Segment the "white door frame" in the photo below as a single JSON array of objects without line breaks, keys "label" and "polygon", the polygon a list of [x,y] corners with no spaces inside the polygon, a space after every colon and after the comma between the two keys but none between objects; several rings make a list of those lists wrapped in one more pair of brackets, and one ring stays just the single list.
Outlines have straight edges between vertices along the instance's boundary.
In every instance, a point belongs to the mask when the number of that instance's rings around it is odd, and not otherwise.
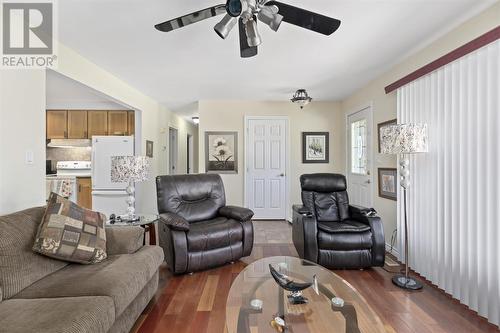
[{"label": "white door frame", "polygon": [[373,101],[370,101],[355,108],[351,111],[348,112],[345,116],[346,142],[346,177],[349,182],[350,168],[350,156],[351,148],[349,144],[350,142],[350,130],[349,117],[352,115],[365,110],[368,109],[369,119],[370,117],[371,129],[370,133],[372,143],[370,151],[368,153],[368,158],[370,159],[369,168],[370,175],[369,176],[371,182],[370,191],[370,197],[371,207],[367,207],[369,208],[373,207],[374,196],[374,188],[375,184],[373,180],[374,174],[373,170],[375,165],[373,157],[373,153],[374,149],[377,145],[374,139],[374,129],[373,114],[374,112]]},{"label": "white door frame", "polygon": [[249,120],[285,120],[286,125],[285,136],[285,151],[286,155],[285,160],[285,215],[282,219],[291,220],[290,207],[290,164],[290,131],[289,116],[245,116],[244,119],[244,184],[244,206],[248,207],[247,191],[248,171],[248,165],[247,152],[249,151],[248,146],[249,142],[248,142]]}]

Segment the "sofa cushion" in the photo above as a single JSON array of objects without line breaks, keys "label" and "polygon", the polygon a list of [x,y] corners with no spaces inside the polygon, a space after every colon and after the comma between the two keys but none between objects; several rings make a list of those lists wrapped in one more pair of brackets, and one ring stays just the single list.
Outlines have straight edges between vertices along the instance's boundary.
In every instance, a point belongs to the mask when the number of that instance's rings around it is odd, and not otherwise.
[{"label": "sofa cushion", "polygon": [[42,256],[33,252],[32,247],[38,227],[43,218],[45,211],[45,207],[40,207],[29,209],[0,217],[0,284],[4,300],[8,299],[33,283],[42,278],[65,267],[67,263]]},{"label": "sofa cushion", "polygon": [[63,269],[35,283],[15,296],[15,298],[43,298],[89,296],[108,296],[113,299],[115,306],[115,313],[118,317],[141,291],[158,269],[163,260],[163,253],[161,248],[157,246],[145,246],[133,254],[113,255],[101,263],[93,265],[69,265]]},{"label": "sofa cushion", "polygon": [[81,207],[67,199],[60,196],[55,193],[51,193],[44,218],[39,228],[33,249],[36,252],[56,259],[85,264],[91,264],[101,262],[107,257],[106,252],[106,234],[104,228],[106,218],[103,213],[94,212],[85,208]]},{"label": "sofa cushion", "polygon": [[113,300],[109,297],[101,296],[99,297],[76,297],[54,298],[30,299],[11,299],[0,303],[0,331],[12,333],[26,333],[30,332],[45,333],[106,333],[111,327],[115,319],[115,314]]},{"label": "sofa cushion", "polygon": [[343,191],[344,192],[338,192],[322,193],[314,192],[314,204],[317,221],[322,222],[342,221],[349,218],[349,202],[347,192]]},{"label": "sofa cushion", "polygon": [[186,233],[187,237],[188,249],[189,252],[196,252],[225,247],[227,247],[243,241],[243,228],[240,222],[222,217],[218,217],[214,219],[190,224],[190,230]]}]

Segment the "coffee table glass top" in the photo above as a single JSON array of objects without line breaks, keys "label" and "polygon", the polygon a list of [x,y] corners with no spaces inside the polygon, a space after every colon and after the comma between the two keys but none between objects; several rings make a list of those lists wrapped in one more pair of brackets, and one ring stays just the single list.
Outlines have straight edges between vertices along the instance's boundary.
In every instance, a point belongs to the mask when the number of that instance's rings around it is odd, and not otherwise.
[{"label": "coffee table glass top", "polygon": [[109,220],[105,222],[107,227],[120,226],[141,226],[150,224],[157,221],[159,218],[159,216],[155,214],[136,214],[139,219],[139,220],[131,222],[123,221],[112,223]]},{"label": "coffee table glass top", "polygon": [[[297,258],[285,256],[260,259],[247,266],[235,279],[229,291],[226,308],[226,322],[228,333],[268,333],[279,332],[279,330],[271,325],[271,321],[278,316],[285,320],[285,332],[304,333],[344,332],[351,333],[386,332],[381,320],[357,291],[345,280],[323,267],[311,262]],[[318,295],[312,286],[301,293],[309,300],[306,304],[291,304],[288,299],[290,292],[280,288],[271,275],[269,269],[269,264],[295,282],[311,282],[316,275]],[[337,301],[343,301],[343,306],[333,305],[331,301],[335,296]],[[262,301],[262,308],[254,307],[260,303],[256,299]]]}]

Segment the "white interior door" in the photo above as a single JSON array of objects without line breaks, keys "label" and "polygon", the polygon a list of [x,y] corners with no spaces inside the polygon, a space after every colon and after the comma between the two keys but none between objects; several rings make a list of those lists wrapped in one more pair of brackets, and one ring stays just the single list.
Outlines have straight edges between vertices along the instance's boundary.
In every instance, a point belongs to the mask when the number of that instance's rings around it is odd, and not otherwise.
[{"label": "white interior door", "polygon": [[349,115],[347,121],[348,179],[348,190],[350,203],[367,207],[372,207],[372,195],[373,185],[371,169],[372,133],[372,112],[370,106],[360,111]]},{"label": "white interior door", "polygon": [[178,150],[178,133],[177,129],[173,128],[169,128],[169,175],[173,175],[177,174],[177,170]]},{"label": "white interior door", "polygon": [[287,165],[287,146],[288,120],[275,118],[259,118],[257,119],[247,119],[246,126],[247,133],[246,150],[246,202],[248,207],[255,212],[254,218],[259,219],[286,219],[287,189],[286,173]]},{"label": "white interior door", "polygon": [[193,171],[194,151],[193,142],[193,136],[188,134],[187,137],[187,173],[192,175]]}]

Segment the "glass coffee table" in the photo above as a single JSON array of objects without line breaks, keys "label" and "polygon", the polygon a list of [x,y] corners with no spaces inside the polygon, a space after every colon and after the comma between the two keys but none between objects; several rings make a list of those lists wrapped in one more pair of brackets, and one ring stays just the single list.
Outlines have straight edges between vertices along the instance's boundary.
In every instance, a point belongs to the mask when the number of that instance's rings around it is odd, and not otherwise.
[{"label": "glass coffee table", "polygon": [[[386,332],[381,320],[357,291],[343,279],[327,269],[309,261],[287,256],[280,256],[260,259],[247,266],[235,279],[228,294],[226,309],[226,322],[228,333],[271,333],[275,332],[312,333],[339,332],[353,333]],[[291,292],[281,289],[271,275],[269,269],[269,264],[295,282],[303,283],[313,281],[313,276],[316,276],[316,288],[311,287],[303,290],[302,295],[308,299],[307,304],[290,304],[288,296]],[[285,326],[282,332],[273,320],[278,317],[282,319]]]}]

